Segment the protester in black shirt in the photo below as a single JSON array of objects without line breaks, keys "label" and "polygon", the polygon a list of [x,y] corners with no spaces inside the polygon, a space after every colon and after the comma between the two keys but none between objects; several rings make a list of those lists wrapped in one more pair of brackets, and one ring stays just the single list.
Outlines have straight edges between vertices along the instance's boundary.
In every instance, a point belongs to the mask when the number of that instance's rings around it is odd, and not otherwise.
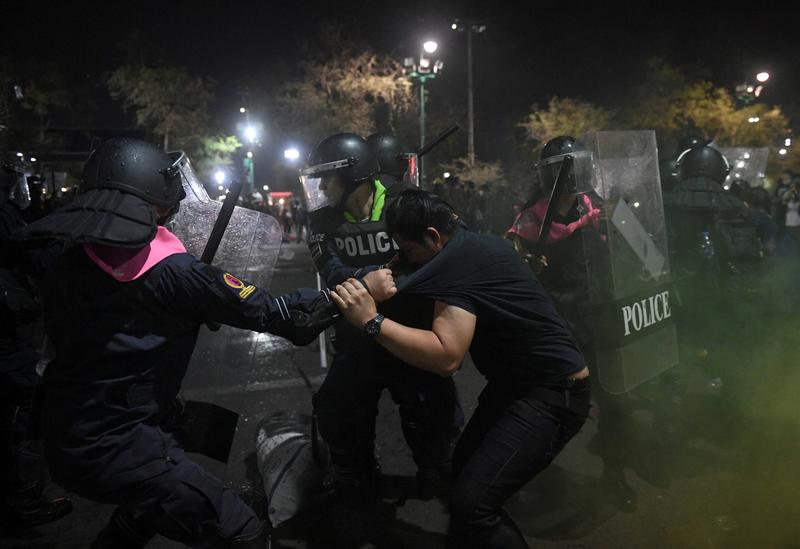
[{"label": "protester in black shirt", "polygon": [[378,314],[372,297],[354,278],[338,285],[333,298],[346,318],[408,364],[447,377],[459,368],[467,351],[488,382],[479,399],[479,404],[456,447],[452,463],[456,477],[451,497],[448,548],[484,547],[510,549],[528,547],[521,532],[501,507],[507,499],[546,467],[583,425],[589,408],[589,371],[571,333],[546,292],[508,242],[493,236],[480,236],[461,228],[449,205],[424,191],[410,190],[403,193],[387,210],[388,231],[397,243],[406,262],[417,270],[398,281],[398,300],[407,295],[420,295],[436,300],[431,330],[411,328]]}]

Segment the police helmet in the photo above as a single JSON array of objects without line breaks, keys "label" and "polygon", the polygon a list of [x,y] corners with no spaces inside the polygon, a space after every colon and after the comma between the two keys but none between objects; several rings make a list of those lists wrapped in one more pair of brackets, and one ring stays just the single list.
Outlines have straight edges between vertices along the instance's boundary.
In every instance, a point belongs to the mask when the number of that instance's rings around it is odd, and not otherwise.
[{"label": "police helmet", "polygon": [[137,139],[120,138],[108,140],[92,153],[84,167],[82,179],[78,190],[79,194],[98,189],[115,189],[138,197],[152,204],[164,207],[170,207],[185,197],[180,170],[181,153],[165,153],[154,145]]},{"label": "police helmet", "polygon": [[354,133],[338,133],[325,138],[316,145],[310,153],[304,173],[309,174],[325,175],[335,172],[340,178],[346,189],[352,191],[362,183],[371,180],[379,170],[378,161],[370,146],[364,138]]},{"label": "police helmet", "polygon": [[[342,208],[350,194],[362,184],[373,180],[379,170],[378,160],[368,142],[359,135],[352,133],[338,133],[325,138],[316,145],[309,154],[307,166],[300,171],[300,178],[306,197],[308,209],[312,211],[324,207]],[[341,183],[341,194],[337,197],[328,194],[330,183],[326,180],[333,175],[337,175]]]},{"label": "police helmet", "polygon": [[379,166],[379,172],[383,174],[388,174],[396,180],[401,181],[409,165],[402,146],[400,142],[395,136],[387,134],[376,133],[367,137],[367,141],[370,145],[377,158]]},{"label": "police helmet", "polygon": [[[549,140],[542,149],[537,167],[541,187],[543,192],[547,193],[551,192],[563,167],[568,170],[565,174],[564,186],[561,190],[561,194],[568,194],[586,192],[591,191],[592,163],[592,155],[581,142],[570,136],[564,135]],[[568,158],[570,162],[565,162]]]},{"label": "police helmet", "polygon": [[712,147],[705,145],[685,150],[678,158],[677,163],[680,173],[680,179],[682,180],[701,178],[706,178],[720,184],[724,182],[731,168],[726,158],[719,151]]},{"label": "police helmet", "polygon": [[701,135],[696,133],[690,133],[680,138],[678,144],[676,157],[681,155],[684,151],[696,148],[700,148],[708,145],[710,141]]},{"label": "police helmet", "polygon": [[85,164],[77,195],[70,203],[49,215],[27,226],[20,237],[27,240],[53,238],[79,243],[92,243],[123,247],[142,247],[155,237],[157,225],[177,210],[178,203],[190,192],[202,200],[208,200],[205,190],[197,179],[185,154],[181,151],[166,153],[154,145],[137,139],[115,138],[106,141],[93,151]]}]

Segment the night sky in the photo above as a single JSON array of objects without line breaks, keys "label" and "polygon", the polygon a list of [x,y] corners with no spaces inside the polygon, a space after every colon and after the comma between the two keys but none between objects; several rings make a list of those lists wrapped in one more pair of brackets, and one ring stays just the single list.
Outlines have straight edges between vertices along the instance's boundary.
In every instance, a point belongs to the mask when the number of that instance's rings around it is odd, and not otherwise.
[{"label": "night sky", "polygon": [[[314,2],[107,2],[103,4],[26,2],[5,3],[3,52],[31,68],[51,63],[60,67],[72,85],[102,81],[104,73],[125,62],[125,53],[118,45],[134,32],[159,53],[159,59],[166,64],[187,66],[191,71],[217,80],[217,110],[234,112],[238,107],[240,89],[266,87],[295,66],[298,53],[322,20],[344,19],[358,22],[361,38],[378,50],[401,58],[415,54],[424,39],[437,39],[445,66],[441,77],[429,85],[431,94],[444,94],[459,102],[466,102],[466,36],[449,30],[455,16],[487,24],[487,31],[473,38],[477,151],[480,158],[498,155],[495,135],[522,120],[532,104],[545,105],[550,96],[579,97],[612,108],[622,99],[620,91],[640,80],[646,59],[658,55],[691,72],[704,74],[717,85],[730,88],[765,69],[772,75],[761,100],[779,105],[792,115],[798,112],[797,91],[800,87],[800,28],[785,7],[761,1],[743,9],[732,3],[725,9],[670,2],[652,8],[648,2],[557,3],[551,2],[332,2],[325,4]],[[108,98],[99,98],[98,109],[108,127],[122,126],[130,122]]]}]

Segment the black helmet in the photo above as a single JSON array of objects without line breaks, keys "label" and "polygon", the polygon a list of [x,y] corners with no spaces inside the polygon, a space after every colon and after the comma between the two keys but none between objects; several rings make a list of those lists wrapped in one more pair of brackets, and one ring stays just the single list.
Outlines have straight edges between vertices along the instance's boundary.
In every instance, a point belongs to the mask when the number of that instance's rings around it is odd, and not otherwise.
[{"label": "black helmet", "polygon": [[676,157],[680,155],[687,150],[695,148],[700,148],[708,145],[711,141],[700,135],[695,133],[691,133],[684,136],[679,140],[678,144]]},{"label": "black helmet", "polygon": [[[324,138],[310,152],[306,167],[300,171],[300,178],[306,195],[309,211],[313,211],[323,206],[342,207],[351,193],[363,183],[372,181],[379,170],[377,158],[372,149],[365,139],[355,133],[338,133]],[[337,203],[330,203],[325,178],[334,174],[340,177],[343,188],[342,195],[334,199]]]},{"label": "black helmet", "polygon": [[152,204],[164,207],[170,207],[185,197],[181,175],[181,160],[186,157],[181,153],[166,153],[154,145],[140,140],[127,138],[114,138],[106,141],[97,149],[92,152],[84,167],[81,183],[78,190],[79,194],[97,189],[116,189],[136,196]]},{"label": "black helmet", "polygon": [[367,137],[367,141],[371,147],[377,158],[379,166],[379,173],[388,174],[396,180],[402,180],[408,166],[408,162],[403,148],[398,139],[394,136],[387,134],[376,133]]},{"label": "black helmet", "polygon": [[123,247],[141,247],[151,241],[156,233],[158,219],[152,206],[159,206],[165,219],[168,212],[175,211],[180,200],[186,196],[186,189],[190,189],[196,194],[205,192],[192,171],[184,152],[165,153],[154,145],[140,140],[127,138],[115,138],[106,141],[91,153],[85,165],[77,196],[70,203],[49,215],[27,226],[19,236],[24,239],[56,238],[77,243],[93,243]]},{"label": "black helmet", "polygon": [[[586,192],[590,190],[591,174],[592,168],[591,154],[581,142],[570,136],[560,136],[547,141],[540,154],[540,160],[537,165],[542,192],[548,193],[552,190],[562,166],[568,166],[569,171],[566,175],[565,185],[561,192],[563,194]],[[569,164],[563,164],[567,158],[571,159]]]},{"label": "black helmet", "polygon": [[566,154],[579,151],[586,151],[585,147],[573,137],[569,136],[559,136],[547,142],[540,153],[540,161],[554,156]]},{"label": "black helmet", "polygon": [[685,150],[677,160],[681,180],[700,178],[706,178],[722,185],[730,171],[730,166],[727,160],[719,151],[712,147],[708,146],[701,146]]},{"label": "black helmet", "polygon": [[322,175],[335,171],[346,187],[351,190],[366,181],[372,179],[379,169],[378,161],[367,141],[359,135],[352,133],[338,133],[325,138],[314,147],[309,155],[306,172],[313,170],[315,174]]}]

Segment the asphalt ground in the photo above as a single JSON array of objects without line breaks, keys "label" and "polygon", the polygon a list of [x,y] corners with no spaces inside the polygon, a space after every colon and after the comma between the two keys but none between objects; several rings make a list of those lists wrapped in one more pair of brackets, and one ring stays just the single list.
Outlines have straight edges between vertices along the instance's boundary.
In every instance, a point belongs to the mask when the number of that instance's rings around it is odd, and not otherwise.
[{"label": "asphalt ground", "polygon": [[[787,333],[771,334],[763,349],[740,349],[719,353],[700,348],[687,348],[678,376],[684,389],[677,397],[664,375],[630,393],[621,401],[626,423],[614,437],[624,461],[623,475],[634,496],[616,489],[603,478],[605,445],[597,429],[602,407],[596,406],[583,429],[549,467],[508,502],[507,509],[520,526],[531,547],[580,549],[587,548],[800,548],[800,498],[796,497],[800,480],[800,407],[796,406],[795,388],[800,386],[795,330],[787,328]],[[242,493],[263,514],[264,499],[254,454],[254,441],[259,420],[278,411],[311,412],[310,395],[296,368],[301,367],[317,386],[326,373],[320,364],[317,344],[297,349],[276,337],[241,333],[226,336],[223,356],[236,363],[237,376],[214,372],[189,372],[185,397],[206,397],[242,412],[228,467],[199,455],[195,459]],[[285,548],[443,548],[447,520],[446,505],[437,498],[419,499],[414,488],[414,467],[400,431],[398,412],[386,394],[380,404],[376,439],[384,476],[376,497],[345,516],[329,503],[323,503],[280,526],[274,535]],[[88,548],[114,509],[72,496],[75,511],[60,521],[35,528],[14,537],[0,538],[2,548]],[[316,284],[313,269],[304,244],[284,244],[272,284],[274,293]],[[483,382],[469,359],[455,377],[467,418],[472,413]],[[147,547],[169,548],[182,546],[158,536]],[[54,496],[64,494],[58,486],[48,485],[45,493]],[[748,368],[725,369],[737,358]],[[210,353],[220,352],[216,345],[206,342]],[[35,444],[29,450],[29,461],[35,458]]]}]

